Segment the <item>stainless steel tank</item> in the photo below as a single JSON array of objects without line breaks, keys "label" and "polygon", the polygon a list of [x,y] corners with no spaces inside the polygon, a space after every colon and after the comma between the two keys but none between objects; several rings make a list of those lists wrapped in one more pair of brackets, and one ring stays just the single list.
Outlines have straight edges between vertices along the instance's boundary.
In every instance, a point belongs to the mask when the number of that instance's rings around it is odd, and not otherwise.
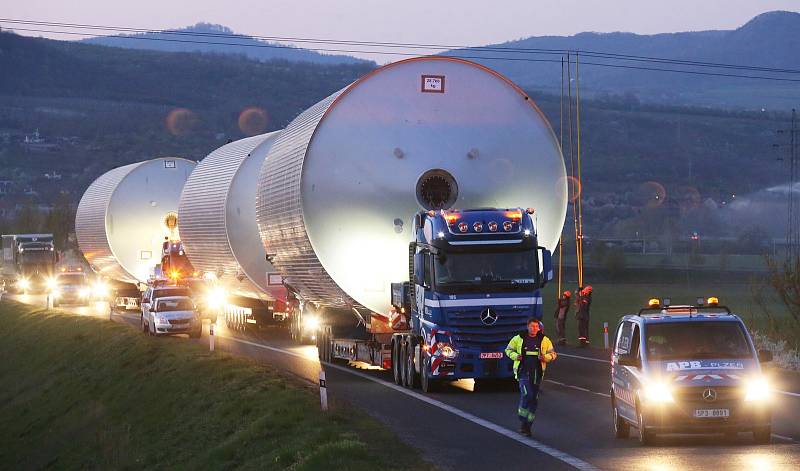
[{"label": "stainless steel tank", "polygon": [[79,247],[94,271],[110,278],[130,283],[145,282],[156,264],[160,263],[164,236],[178,237],[174,223],[174,217],[177,213],[179,197],[184,184],[197,163],[182,158],[164,157],[119,167],[103,174],[92,183],[81,198],[76,215],[76,234]]},{"label": "stainless steel tank", "polygon": [[266,261],[264,248],[261,242],[255,217],[255,199],[258,174],[270,148],[281,132],[277,131],[244,139],[227,144],[215,150],[200,162],[184,186],[178,209],[181,239],[187,254],[194,268],[205,274],[212,274],[229,292],[243,296],[270,300],[279,295],[281,290],[280,277],[271,276],[276,270]]},{"label": "stainless steel tank", "polygon": [[555,249],[564,221],[567,203],[567,183],[563,159],[558,142],[547,120],[526,93],[501,75],[475,63],[446,57],[424,57],[397,62],[383,67],[326,98],[294,119],[272,146],[258,179],[256,215],[262,240],[275,266],[304,299],[328,306],[366,308],[383,314],[389,310],[390,284],[408,278],[408,244],[412,237],[412,216],[422,208],[535,207],[541,245]]}]

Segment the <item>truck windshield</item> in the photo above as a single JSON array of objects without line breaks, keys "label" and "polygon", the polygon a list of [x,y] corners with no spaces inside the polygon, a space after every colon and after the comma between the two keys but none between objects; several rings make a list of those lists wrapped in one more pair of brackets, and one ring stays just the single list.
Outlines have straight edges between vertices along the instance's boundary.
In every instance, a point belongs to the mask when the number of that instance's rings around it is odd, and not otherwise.
[{"label": "truck windshield", "polygon": [[440,254],[434,258],[434,274],[437,287],[454,289],[463,288],[468,290],[472,288],[523,289],[530,289],[537,283],[538,263],[537,250],[520,251],[476,253],[458,253]]},{"label": "truck windshield", "polygon": [[23,264],[44,264],[49,263],[54,260],[54,256],[53,252],[48,250],[49,251],[25,251],[20,254],[20,262]]},{"label": "truck windshield", "polygon": [[691,322],[652,324],[647,326],[645,332],[645,344],[649,360],[699,359],[704,358],[711,359],[748,358],[752,356],[744,331],[738,322]]},{"label": "truck windshield", "polygon": [[78,285],[87,284],[84,275],[59,275],[56,282],[60,285]]}]

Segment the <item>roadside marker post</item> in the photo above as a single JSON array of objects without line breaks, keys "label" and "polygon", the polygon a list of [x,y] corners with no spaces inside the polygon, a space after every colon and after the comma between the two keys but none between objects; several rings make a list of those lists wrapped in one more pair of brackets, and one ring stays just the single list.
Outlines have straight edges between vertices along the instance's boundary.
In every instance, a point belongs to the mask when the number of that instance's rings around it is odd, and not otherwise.
[{"label": "roadside marker post", "polygon": [[214,352],[215,350],[215,342],[214,325],[216,325],[212,322],[211,324],[210,322],[209,339],[209,351]]},{"label": "roadside marker post", "polygon": [[609,348],[609,343],[608,326],[608,322],[604,322],[603,324],[603,328],[604,346],[607,351]]},{"label": "roadside marker post", "polygon": [[54,309],[53,301],[53,297],[51,293],[48,293],[47,296],[46,300],[47,304],[47,309]]},{"label": "roadside marker post", "polygon": [[327,411],[328,409],[327,387],[326,382],[326,375],[324,369],[321,369],[319,375],[319,385],[320,393],[321,407],[322,411]]}]

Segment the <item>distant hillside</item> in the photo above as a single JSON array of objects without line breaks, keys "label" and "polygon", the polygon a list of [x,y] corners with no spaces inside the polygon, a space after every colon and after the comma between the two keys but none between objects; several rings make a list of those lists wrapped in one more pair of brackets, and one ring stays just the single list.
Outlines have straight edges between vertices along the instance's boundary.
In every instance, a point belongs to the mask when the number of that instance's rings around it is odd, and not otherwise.
[{"label": "distant hillside", "polygon": [[[241,55],[261,61],[279,59],[327,64],[344,64],[367,63],[368,61],[345,55],[331,55],[278,43],[259,40],[247,35],[236,34],[229,28],[221,25],[205,23],[199,23],[193,26],[169,31],[183,34],[165,34],[160,32],[89,38],[81,41],[85,43],[132,49],[140,49],[173,52],[197,52],[234,55]],[[226,44],[204,44],[209,42]]]},{"label": "distant hillside", "polygon": [[[545,49],[591,51],[663,58],[800,70],[800,13],[776,11],[759,15],[738,29],[730,31],[707,31],[644,35],[629,33],[597,33],[587,32],[567,37],[548,36],[530,38],[487,46],[520,49]],[[786,109],[797,106],[800,101],[800,82],[777,82],[601,67],[588,65],[581,68],[581,83],[585,94],[634,94],[637,99],[648,102],[693,104],[714,107],[781,108]],[[505,74],[517,83],[557,93],[560,81],[561,68],[559,63],[490,60],[482,58],[481,62]],[[559,56],[540,54],[509,54],[494,51],[454,50],[444,54],[480,57],[508,57],[561,60]],[[683,68],[677,65],[647,63],[632,61],[613,61],[613,63],[637,67]],[[758,72],[729,69],[693,69],[713,72],[752,75],[766,75]],[[612,61],[583,55],[582,62],[606,63]],[[783,77],[800,78],[800,74],[782,74]]]}]

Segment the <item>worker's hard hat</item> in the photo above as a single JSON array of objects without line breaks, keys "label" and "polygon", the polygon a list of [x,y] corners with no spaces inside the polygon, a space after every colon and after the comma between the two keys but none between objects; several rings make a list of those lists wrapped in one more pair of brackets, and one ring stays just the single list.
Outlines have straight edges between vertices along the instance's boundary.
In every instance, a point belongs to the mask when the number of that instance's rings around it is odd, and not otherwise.
[{"label": "worker's hard hat", "polygon": [[567,291],[564,291],[563,296],[565,297],[569,297],[571,296],[571,292],[569,290],[565,290]]},{"label": "worker's hard hat", "polygon": [[593,289],[591,285],[588,285],[584,290],[585,293],[592,293]]}]

